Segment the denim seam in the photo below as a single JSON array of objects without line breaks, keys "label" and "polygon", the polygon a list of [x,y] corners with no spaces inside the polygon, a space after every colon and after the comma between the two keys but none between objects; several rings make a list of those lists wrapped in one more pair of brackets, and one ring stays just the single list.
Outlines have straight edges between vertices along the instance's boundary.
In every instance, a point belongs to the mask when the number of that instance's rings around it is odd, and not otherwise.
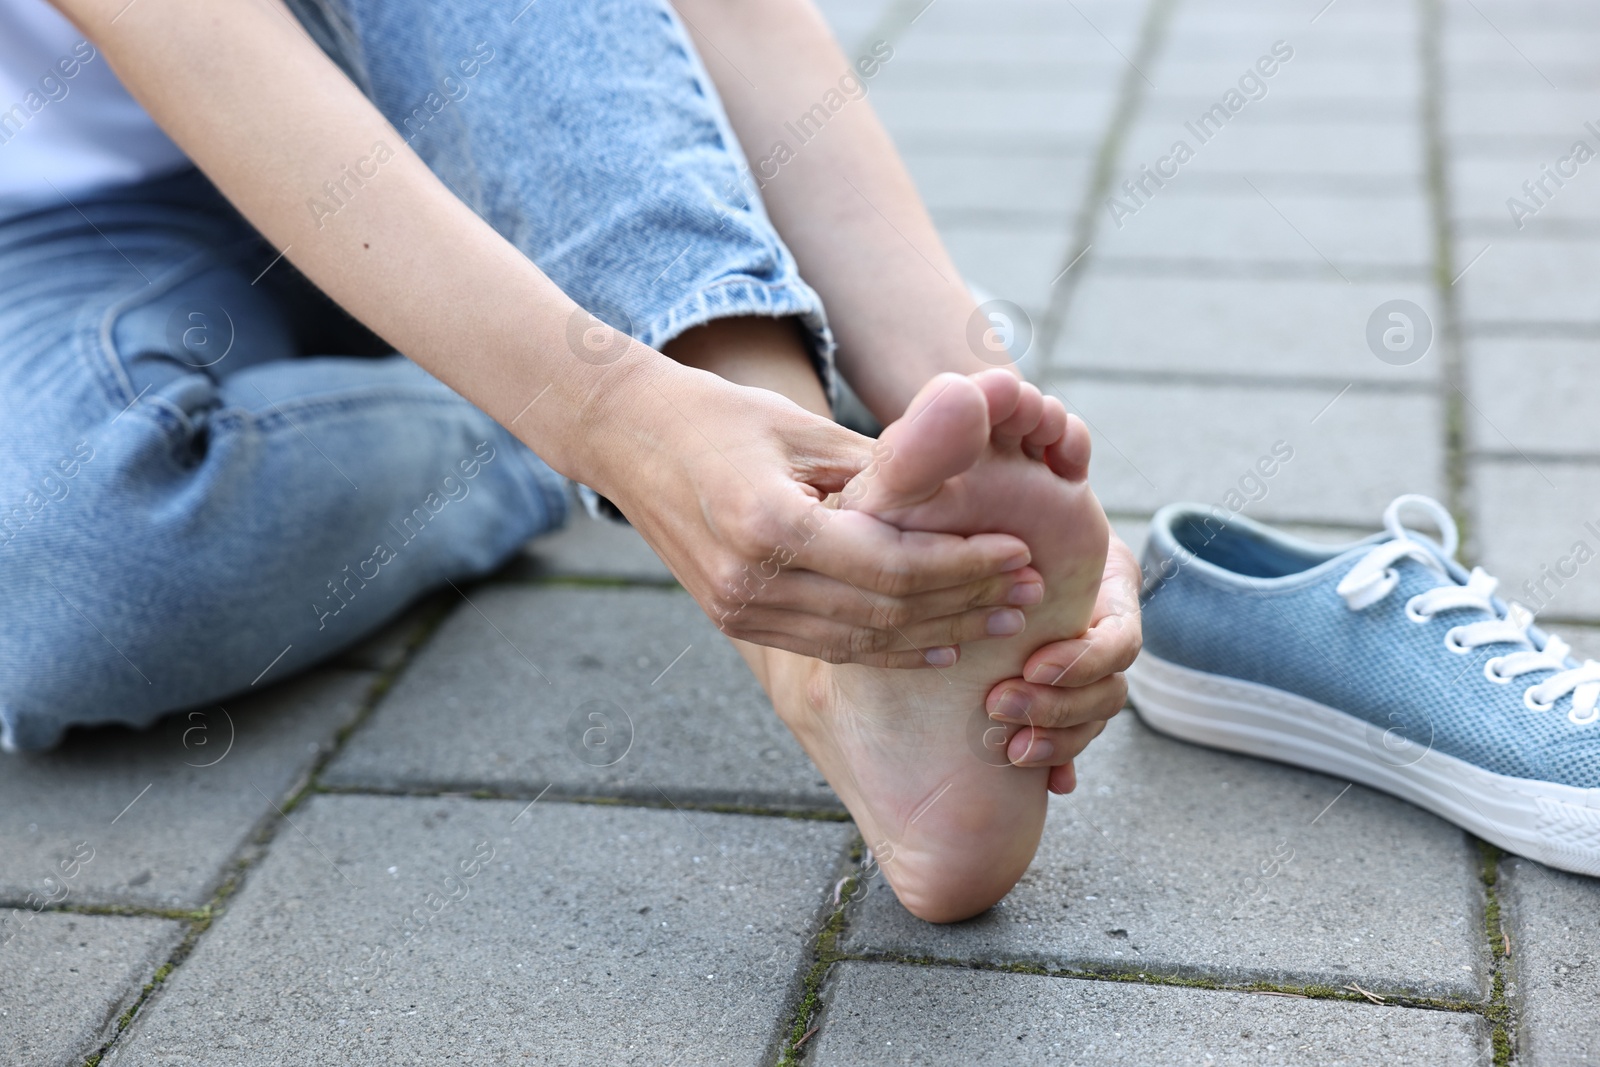
[{"label": "denim seam", "polygon": [[719,319],[749,315],[775,318],[798,317],[806,328],[812,342],[812,356],[820,377],[831,398],[835,379],[834,354],[835,345],[820,298],[802,279],[795,277],[779,282],[764,282],[749,278],[729,278],[714,282],[691,292],[652,321],[640,333],[639,340],[657,349],[691,329]]},{"label": "denim seam", "polygon": [[224,265],[233,261],[232,250],[208,248],[187,256],[155,279],[117,299],[99,314],[99,321],[92,326],[104,365],[110,372],[112,384],[108,391],[123,406],[131,405],[135,399],[131,377],[115,344],[114,335],[116,324],[123,315],[158,298],[211,265]]},{"label": "denim seam", "polygon": [[236,405],[220,407],[210,416],[210,424],[215,428],[252,425],[263,433],[277,432],[278,427],[267,424],[281,421],[285,428],[291,428],[287,415],[303,415],[310,419],[357,412],[371,404],[402,402],[417,405],[447,409],[463,402],[457,397],[436,395],[419,391],[386,387],[377,389],[353,389],[334,394],[279,401],[268,399],[269,409],[256,410]]}]

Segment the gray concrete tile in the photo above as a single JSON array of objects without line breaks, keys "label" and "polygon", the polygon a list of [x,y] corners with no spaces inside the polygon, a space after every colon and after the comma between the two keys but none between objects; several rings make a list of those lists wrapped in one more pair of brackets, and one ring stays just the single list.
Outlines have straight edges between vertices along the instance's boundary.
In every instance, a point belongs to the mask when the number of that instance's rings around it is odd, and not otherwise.
[{"label": "gray concrete tile", "polygon": [[1042,847],[1027,875],[1000,905],[973,921],[942,927],[918,922],[873,881],[848,929],[846,951],[990,963],[1028,962],[1059,968],[1097,968],[1161,975],[1203,975],[1230,982],[1256,980],[1340,986],[1353,981],[1370,988],[1478,998],[1487,988],[1477,850],[1461,831],[1403,802],[1337,780],[1271,763],[1204,749],[1157,736],[1125,711],[1078,760],[1079,789],[1068,798],[1053,798]]},{"label": "gray concrete tile", "polygon": [[1447,137],[1506,133],[1522,135],[1550,134],[1566,145],[1577,139],[1588,140],[1593,148],[1595,138],[1583,126],[1600,114],[1600,92],[1561,92],[1541,83],[1519,91],[1481,90],[1465,85],[1454,87],[1443,96],[1444,133]]},{"label": "gray concrete tile", "polygon": [[987,153],[963,147],[941,151],[921,150],[904,153],[904,158],[925,203],[936,217],[974,212],[999,211],[1044,215],[1064,222],[1080,208],[1094,160],[1090,155]]},{"label": "gray concrete tile", "polygon": [[391,789],[495,790],[533,795],[550,785],[556,795],[620,795],[642,800],[835,808],[838,802],[783,725],[741,659],[686,593],[677,590],[488,586],[467,591],[472,603],[456,610],[326,772],[322,780],[334,786]]},{"label": "gray concrete tile", "polygon": [[1473,517],[1480,563],[1501,580],[1500,594],[1524,602],[1543,616],[1600,621],[1600,568],[1590,556],[1600,554],[1600,465],[1567,463],[1541,458],[1530,461],[1514,457],[1476,460],[1472,465]]},{"label": "gray concrete tile", "polygon": [[[1559,157],[1541,157],[1532,153],[1507,153],[1488,158],[1456,156],[1449,165],[1453,217],[1477,223],[1473,235],[1512,241],[1524,238],[1558,238],[1575,224],[1592,224],[1600,220],[1600,162],[1592,161],[1559,188],[1547,180],[1542,205],[1532,201],[1521,185],[1541,178],[1543,165],[1555,163]],[[1514,198],[1522,204],[1515,214],[1506,202]],[[1593,147],[1600,151],[1600,139],[1593,139]],[[1527,216],[1526,209],[1534,209],[1535,213]]]},{"label": "gray concrete tile", "polygon": [[522,554],[500,577],[517,579],[538,578],[594,578],[655,584],[676,582],[671,572],[632,526],[608,519],[592,519],[579,507],[562,529],[529,541]]},{"label": "gray concrete tile", "polygon": [[1441,363],[1436,349],[1408,366],[1396,366],[1376,359],[1366,340],[1367,323],[1379,306],[1395,298],[1414,301],[1436,322],[1438,304],[1431,288],[1425,284],[1357,283],[1294,277],[1260,280],[1143,276],[1092,270],[1075,293],[1050,365],[1063,374],[1084,370],[1225,374],[1278,380],[1295,378],[1370,382],[1376,384],[1415,383],[1437,379]]},{"label": "gray concrete tile", "polygon": [[1169,154],[1175,141],[1185,141],[1195,154],[1174,180],[1180,182],[1189,172],[1225,172],[1250,174],[1299,174],[1409,177],[1423,173],[1423,143],[1414,128],[1387,123],[1304,123],[1292,125],[1254,121],[1249,109],[1239,112],[1219,133],[1202,142],[1181,123],[1140,125],[1130,134],[1118,163],[1124,172]]},{"label": "gray concrete tile", "polygon": [[1472,22],[1474,15],[1469,4],[1441,42],[1451,64],[1520,64],[1523,68],[1525,85],[1531,89],[1563,86],[1550,68],[1589,62],[1600,47],[1600,34],[1551,24],[1517,29],[1514,34],[1497,25],[1504,17],[1476,15],[1477,23]]},{"label": "gray concrete tile", "polygon": [[894,137],[939,134],[977,148],[998,137],[1091,138],[1102,134],[1117,98],[1115,89],[1067,91],[1011,88],[993,91],[980,88],[936,88],[920,86],[912,91],[885,84],[874,87],[871,97],[876,112]]},{"label": "gray concrete tile", "polygon": [[301,834],[281,833],[266,860],[106,1062],[126,1065],[200,1063],[215,1049],[235,1065],[540,1061],[565,1064],[749,1064],[771,1062],[818,919],[852,830],[835,823],[573,805],[433,799],[316,796],[294,815]]},{"label": "gray concrete tile", "polygon": [[1147,178],[1145,187],[1154,193],[1136,200],[1126,192],[1125,182],[1139,189],[1140,171],[1125,169],[1115,174],[1112,195],[1122,204],[1115,219],[1108,203],[1098,205],[1101,224],[1096,241],[1096,255],[1103,258],[1123,257],[1294,262],[1320,267],[1330,262],[1338,268],[1401,264],[1421,270],[1431,259],[1431,235],[1427,203],[1420,197],[1357,198],[1305,195],[1258,194],[1243,175],[1234,196],[1198,191],[1175,180],[1169,188],[1156,188]]},{"label": "gray concrete tile", "polygon": [[1533,239],[1531,234],[1520,239],[1496,242],[1475,238],[1456,242],[1457,270],[1463,269],[1489,245],[1493,245],[1457,284],[1463,326],[1468,333],[1487,324],[1600,323],[1600,288],[1591,283],[1600,273],[1600,245],[1590,242]]},{"label": "gray concrete tile", "polygon": [[1489,1051],[1484,1024],[1474,1015],[1381,1008],[1326,1001],[1285,999],[1248,994],[901,965],[848,962],[839,965],[829,981],[826,1014],[809,1061],[819,1066],[867,1064],[963,1065],[1000,1060],[1007,1064],[1208,1064],[1337,1067],[1371,1064],[1434,1064],[1446,1067],[1477,1062]]},{"label": "gray concrete tile", "polygon": [[1469,400],[1466,420],[1473,448],[1504,453],[1600,454],[1600,426],[1594,416],[1600,405],[1600,339],[1588,340],[1476,338],[1465,345]]},{"label": "gray concrete tile", "polygon": [[1030,223],[943,223],[940,228],[941,236],[964,281],[995,298],[1009,299],[1036,315],[1048,304],[1053,282],[1067,264],[1071,230],[1066,219],[1055,222],[1043,217]]},{"label": "gray concrete tile", "polygon": [[331,744],[339,731],[355,719],[374,678],[368,673],[320,671],[237,702],[170,716],[143,733],[113,727],[72,733],[59,749],[45,754],[6,756],[0,785],[0,900],[19,904],[83,842],[94,855],[66,885],[71,903],[116,903],[163,907],[194,907],[205,903],[230,859]]},{"label": "gray concrete tile", "polygon": [[[1378,59],[1359,55],[1311,58],[1300,52],[1268,81],[1266,101],[1301,96],[1371,95],[1400,102],[1417,102],[1421,92],[1420,64]],[[1200,55],[1182,61],[1165,54],[1156,72],[1160,81],[1150,100],[1178,94],[1191,98],[1198,96],[1214,102],[1235,85],[1245,69],[1270,47],[1274,39],[1270,34],[1262,34],[1228,56]],[[1193,115],[1186,111],[1178,122]]]},{"label": "gray concrete tile", "polygon": [[[1374,524],[1390,500],[1404,492],[1443,494],[1443,435],[1437,399],[1429,394],[1375,392],[1359,386],[1342,393],[1338,384],[1314,388],[1168,383],[1155,376],[1145,382],[1068,377],[1053,382],[1069,409],[1085,418],[1095,438],[1091,477],[1103,505],[1116,512],[1145,513],[1178,499],[1214,504],[1241,487],[1258,498],[1250,514],[1264,521]],[[1267,482],[1266,494],[1242,481],[1280,440],[1295,452]]]},{"label": "gray concrete tile", "polygon": [[1077,9],[1045,0],[947,0],[936,7],[912,6],[909,11],[918,14],[915,24],[921,31],[931,33],[1002,33],[1017,37],[1044,35],[1099,39],[1102,32],[1119,46],[1132,44],[1143,19],[1146,4],[1096,0],[1076,4]]},{"label": "gray concrete tile", "polygon": [[328,665],[336,668],[380,672],[392,670],[399,666],[412,648],[422,640],[442,612],[458,597],[453,590],[446,589],[429,594],[411,606],[377,632],[330,660]]},{"label": "gray concrete tile", "polygon": [[116,917],[0,909],[0,1061],[11,1067],[77,1067],[106,1040],[111,1022],[131,1003],[177,943],[183,927],[174,921],[139,917]]},{"label": "gray concrete tile", "polygon": [[1502,863],[1499,883],[1504,927],[1511,943],[1509,996],[1519,1011],[1517,1063],[1530,1067],[1573,1064],[1600,1059],[1600,1023],[1592,1009],[1600,995],[1600,936],[1592,919],[1600,907],[1600,881],[1550,869],[1517,857]]},{"label": "gray concrete tile", "polygon": [[[946,33],[929,26],[926,16],[892,42],[895,53],[882,72],[883,84],[894,84],[910,67],[922,65],[968,64],[991,68],[1003,65],[1074,67],[1089,76],[1083,84],[1106,87],[1115,84],[1126,64],[1107,41],[1091,34],[1046,33],[1022,35],[1005,31],[966,30]],[[931,16],[942,2],[929,10]]]}]

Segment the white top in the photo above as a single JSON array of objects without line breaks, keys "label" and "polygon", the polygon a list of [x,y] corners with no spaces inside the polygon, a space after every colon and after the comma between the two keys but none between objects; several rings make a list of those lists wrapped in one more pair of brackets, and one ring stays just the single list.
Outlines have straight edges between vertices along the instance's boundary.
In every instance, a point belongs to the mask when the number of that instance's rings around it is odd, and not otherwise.
[{"label": "white top", "polygon": [[189,161],[124,89],[95,47],[45,0],[0,0],[0,219],[32,208],[62,204],[98,189],[131,183],[182,169]]}]

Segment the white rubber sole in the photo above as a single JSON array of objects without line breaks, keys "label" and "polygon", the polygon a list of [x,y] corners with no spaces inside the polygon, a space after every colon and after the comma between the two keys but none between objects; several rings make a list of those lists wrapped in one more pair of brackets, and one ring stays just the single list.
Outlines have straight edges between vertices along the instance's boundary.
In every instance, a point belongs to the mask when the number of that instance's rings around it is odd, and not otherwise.
[{"label": "white rubber sole", "polygon": [[1413,744],[1352,715],[1305,698],[1266,686],[1179,666],[1145,652],[1128,673],[1131,700],[1142,719],[1154,729],[1183,740],[1287,763],[1360,783],[1405,799],[1512,853],[1567,871],[1600,877],[1600,791],[1496,774],[1422,744]]}]

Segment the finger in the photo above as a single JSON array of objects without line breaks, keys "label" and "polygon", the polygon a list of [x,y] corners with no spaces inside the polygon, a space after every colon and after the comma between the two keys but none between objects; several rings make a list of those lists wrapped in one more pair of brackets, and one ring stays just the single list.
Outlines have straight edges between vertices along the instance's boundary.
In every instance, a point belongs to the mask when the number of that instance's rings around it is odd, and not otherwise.
[{"label": "finger", "polygon": [[892,625],[854,625],[816,614],[752,605],[741,614],[740,629],[785,632],[810,643],[816,649],[805,654],[836,663],[862,663],[879,654],[955,646],[988,638],[1014,636],[1026,630],[1026,617],[1019,608],[983,608],[900,627]]},{"label": "finger", "polygon": [[1018,538],[1005,534],[960,535],[900,530],[862,511],[827,511],[833,518],[815,524],[815,532],[797,553],[792,565],[849,583],[869,592],[899,597],[957,586],[1025,566],[1031,559],[1030,549]]},{"label": "finger", "polygon": [[1065,729],[1054,730],[1025,727],[1012,737],[1007,746],[1007,758],[1016,766],[1025,767],[1056,766],[1073,761],[1102,732],[1106,725],[1104,721],[1096,721]]},{"label": "finger", "polygon": [[1043,728],[1067,728],[1091,721],[1107,719],[1117,714],[1126,705],[1127,689],[1125,676],[1119,672],[1080,687],[1064,688],[1021,682],[1012,678],[995,686],[986,700],[986,711],[994,721]]},{"label": "finger", "polygon": [[785,573],[763,590],[759,603],[763,607],[807,613],[853,625],[883,628],[903,628],[981,608],[1024,607],[1042,603],[1044,589],[1042,576],[1030,566],[1019,570],[979,580],[966,585],[898,598],[875,593],[808,571]]},{"label": "finger", "polygon": [[[898,670],[945,669],[954,666],[960,659],[960,648],[951,647],[864,654],[850,661],[873,667]],[[741,630],[735,633],[731,628],[725,632],[739,640],[819,659],[826,659],[813,642],[803,640],[788,631]],[[842,659],[835,659],[828,662],[848,662]]]},{"label": "finger", "polygon": [[1085,685],[1112,674],[1127,670],[1142,649],[1142,632],[1137,615],[1111,614],[1097,621],[1083,636],[1045,645],[1035,651],[1024,664],[1022,676],[1025,680],[1043,685],[1072,687]]},{"label": "finger", "polygon": [[1048,790],[1052,793],[1059,795],[1066,795],[1074,791],[1077,786],[1077,782],[1074,763],[1068,763],[1051,768],[1047,784]]}]

